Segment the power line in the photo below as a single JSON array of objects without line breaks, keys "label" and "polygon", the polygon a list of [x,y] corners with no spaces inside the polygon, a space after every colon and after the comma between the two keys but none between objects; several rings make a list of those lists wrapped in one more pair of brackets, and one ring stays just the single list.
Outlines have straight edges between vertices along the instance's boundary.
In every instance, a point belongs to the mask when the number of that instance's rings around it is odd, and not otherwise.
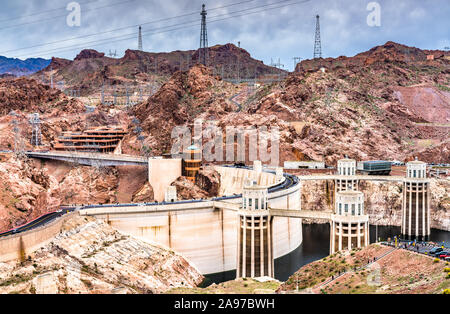
[{"label": "power line", "polygon": [[[211,23],[223,21],[234,18],[241,17],[281,8],[293,5],[305,3],[312,0],[303,0],[267,8],[268,7],[293,0],[286,0],[251,8],[246,9],[229,13],[213,16],[213,18],[239,13],[241,14],[234,15],[224,18],[219,19],[211,20],[207,23]],[[135,38],[135,33],[132,33],[123,35],[112,37],[105,39],[82,43],[71,46],[55,48],[49,50],[37,52],[36,55],[42,56],[50,54],[50,53],[71,51],[77,49],[82,49],[86,47],[86,45],[91,45],[90,47],[102,44],[123,41],[133,39]],[[200,26],[199,21],[191,21],[189,22],[185,22],[163,27],[156,29],[163,29],[173,27],[175,27],[170,29],[162,31],[147,33],[145,33],[145,36],[158,34],[170,32],[178,30],[183,30],[187,27]],[[261,8],[265,7],[265,9],[260,10],[246,13],[242,13],[243,12],[249,11]],[[29,56],[27,54],[16,56],[17,57]],[[4,52],[0,52],[2,54]]]},{"label": "power line", "polygon": [[[6,19],[0,20],[0,24],[2,22],[20,19],[33,16],[39,15],[47,13],[66,9],[66,5],[65,7],[63,7],[47,10],[33,13],[26,15],[14,17]],[[98,2],[101,0],[96,0],[92,1],[78,2],[78,4],[86,4]]]},{"label": "power line", "polygon": [[[0,52],[1,55],[6,53],[29,49],[43,46],[55,44],[57,43],[71,41],[77,39],[82,39],[90,37],[119,31],[140,26],[152,24],[162,22],[168,21],[173,19],[196,15],[198,14],[198,12],[195,12],[176,16],[157,20],[128,26],[91,34],[73,37],[66,39],[29,46]],[[234,6],[251,2],[253,2],[256,0],[246,0],[248,1],[243,1],[223,6],[213,8],[208,11],[213,11]]]},{"label": "power line", "polygon": [[[61,15],[49,18],[44,19],[40,19],[36,21],[33,21],[25,23],[7,26],[5,27],[0,27],[0,30],[9,29],[18,27],[23,26],[40,23],[47,21],[54,20],[63,17],[67,17],[67,14],[63,14],[65,15]],[[112,4],[106,5],[100,7],[94,8],[87,10],[82,11],[84,12],[89,12],[98,10],[119,5],[135,1],[137,0],[128,0],[126,1],[120,2]]]}]

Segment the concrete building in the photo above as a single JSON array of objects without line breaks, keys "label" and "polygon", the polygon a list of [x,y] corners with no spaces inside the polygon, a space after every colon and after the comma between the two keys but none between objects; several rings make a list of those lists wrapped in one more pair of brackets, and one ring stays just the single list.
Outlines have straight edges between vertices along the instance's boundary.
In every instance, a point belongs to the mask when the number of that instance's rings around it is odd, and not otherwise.
[{"label": "concrete building", "polygon": [[177,190],[175,186],[169,186],[166,191],[165,196],[165,202],[168,203],[172,203],[177,201]]},{"label": "concrete building", "polygon": [[336,207],[335,214],[331,216],[330,243],[330,254],[333,254],[338,251],[364,247],[369,245],[369,216],[364,214],[364,193],[357,191],[345,191],[337,193],[336,198]]},{"label": "concrete building", "polygon": [[238,231],[237,258],[237,278],[251,278],[268,276],[274,278],[274,272],[273,240],[272,227],[272,220],[268,206],[268,188],[252,184],[243,188],[242,206],[238,213],[238,220],[239,224]]},{"label": "concrete building", "polygon": [[338,161],[337,174],[343,177],[349,177],[347,178],[339,178],[335,180],[335,193],[349,190],[357,190],[358,184],[358,180],[355,178],[356,174],[356,161],[352,159],[343,159]]},{"label": "concrete building", "polygon": [[57,151],[77,151],[84,152],[107,153],[114,152],[123,138],[128,133],[123,127],[108,127],[104,126],[91,129],[80,132],[63,132],[61,136],[57,138],[57,142],[53,148]]},{"label": "concrete building", "polygon": [[149,158],[148,163],[148,181],[151,185],[153,189],[154,193],[154,197],[156,201],[161,202],[165,200],[167,190],[175,180],[177,180],[182,174],[182,160],[180,159]]},{"label": "concrete building", "polygon": [[430,222],[430,182],[427,178],[426,167],[426,163],[417,160],[407,163],[407,170],[406,177],[403,188],[403,211],[402,234],[406,236],[416,238],[429,236],[431,231]]}]

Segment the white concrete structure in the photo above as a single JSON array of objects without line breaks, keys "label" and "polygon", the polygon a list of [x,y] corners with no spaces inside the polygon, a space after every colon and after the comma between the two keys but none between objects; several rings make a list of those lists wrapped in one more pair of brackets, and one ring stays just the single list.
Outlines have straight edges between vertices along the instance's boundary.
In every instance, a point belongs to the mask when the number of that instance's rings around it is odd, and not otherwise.
[{"label": "white concrete structure", "polygon": [[177,200],[177,190],[175,186],[169,186],[166,191],[165,196],[165,202],[167,203],[176,202]]},{"label": "white concrete structure", "polygon": [[324,162],[316,161],[287,161],[285,162],[284,163],[284,169],[325,169],[325,164]]},{"label": "white concrete structure", "polygon": [[350,250],[354,248],[360,248],[369,245],[369,216],[364,214],[364,195],[362,192],[354,191],[346,191],[340,192],[336,195],[336,209],[335,214],[331,216],[330,249],[330,254],[343,250]]},{"label": "white concrete structure", "polygon": [[255,185],[251,185],[243,188],[242,207],[238,213],[239,219],[237,253],[237,278],[274,277],[274,267],[272,221],[268,206],[268,192],[267,188]]},{"label": "white concrete structure", "polygon": [[257,161],[254,161],[253,169],[257,174],[258,172],[258,174],[262,172],[262,165],[261,161],[256,160]]},{"label": "white concrete structure", "polygon": [[344,159],[338,161],[337,172],[338,175],[344,177],[335,179],[335,194],[342,191],[353,190],[358,190],[358,180],[355,178],[356,174],[356,161],[352,159]]},{"label": "white concrete structure", "polygon": [[154,197],[156,201],[160,202],[164,201],[167,188],[182,175],[182,159],[171,159],[153,158],[148,159],[148,180],[152,187],[154,191]]},{"label": "white concrete structure", "polygon": [[[81,210],[80,214],[107,220],[111,226],[123,232],[144,240],[154,242],[167,247],[181,254],[191,261],[203,275],[236,270],[239,216],[238,212],[242,205],[242,198],[238,196],[233,199],[222,201],[204,201],[177,203],[173,204],[121,206],[106,205],[95,208],[88,208]],[[270,207],[282,210],[300,211],[301,202],[300,191],[300,184],[289,184],[283,189],[274,191],[270,188],[281,183],[276,183],[276,174],[265,171],[259,174],[249,169],[216,166],[215,169],[221,174],[221,184],[220,191],[226,191],[225,195],[241,194],[244,187],[244,182],[253,182],[268,189],[267,201]],[[302,242],[302,219],[276,216],[272,218],[272,227],[273,258],[277,259],[290,253],[299,247]]]},{"label": "white concrete structure", "polygon": [[338,161],[338,173],[339,175],[348,176],[352,176],[356,175],[356,161],[352,159],[343,159]]},{"label": "white concrete structure", "polygon": [[426,163],[416,160],[411,162],[407,163],[407,170],[403,188],[403,193],[402,234],[407,236],[416,238],[429,236],[431,231],[430,203],[431,199],[430,194],[430,182],[427,178],[426,171]]}]

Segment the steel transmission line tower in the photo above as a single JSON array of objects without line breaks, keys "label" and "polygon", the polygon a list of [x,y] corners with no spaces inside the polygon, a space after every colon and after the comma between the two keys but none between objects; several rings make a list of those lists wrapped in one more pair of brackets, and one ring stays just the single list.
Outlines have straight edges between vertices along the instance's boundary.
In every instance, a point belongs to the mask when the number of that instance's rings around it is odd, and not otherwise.
[{"label": "steel transmission line tower", "polygon": [[138,43],[138,49],[139,51],[143,51],[143,47],[142,34],[142,28],[143,27],[139,26],[139,30]]},{"label": "steel transmission line tower", "polygon": [[202,7],[202,11],[200,15],[202,16],[201,31],[200,39],[200,43],[199,60],[203,65],[207,66],[208,64],[209,53],[208,52],[208,39],[207,32],[206,19],[207,13],[205,8],[205,4],[203,4]]},{"label": "steel transmission line tower", "polygon": [[315,38],[314,55],[314,59],[321,58],[322,58],[321,42],[320,27],[320,16],[318,15],[316,15],[316,27]]},{"label": "steel transmission line tower", "polygon": [[41,138],[42,138],[40,125],[41,123],[39,115],[39,113],[34,113],[31,115],[30,122],[32,126],[32,135],[31,144],[34,146],[40,146],[41,144]]}]

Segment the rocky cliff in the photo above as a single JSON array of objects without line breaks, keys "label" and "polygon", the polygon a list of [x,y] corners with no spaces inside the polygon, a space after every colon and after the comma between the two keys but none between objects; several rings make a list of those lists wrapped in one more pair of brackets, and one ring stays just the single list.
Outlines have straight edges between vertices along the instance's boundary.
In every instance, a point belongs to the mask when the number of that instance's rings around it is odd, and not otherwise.
[{"label": "rocky cliff", "polygon": [[[401,226],[402,212],[402,184],[362,181],[359,184],[359,190],[363,192],[365,196],[365,211],[370,217],[370,223],[373,224],[396,226]],[[432,179],[430,188],[431,190],[431,227],[433,228],[450,231],[450,200],[448,192],[450,189],[450,181],[447,179]],[[302,194],[302,210],[325,211],[333,210],[334,198],[334,183],[330,181],[322,182],[307,181],[303,183]],[[312,220],[305,220],[305,222],[319,222]]]},{"label": "rocky cliff", "polygon": [[122,234],[112,228],[103,221],[76,216],[64,224],[63,231],[48,244],[38,250],[23,263],[0,263],[0,293],[53,293],[70,294],[149,293],[162,293],[170,289],[179,287],[194,288],[203,281],[203,276],[183,257],[171,251],[165,249]]}]

